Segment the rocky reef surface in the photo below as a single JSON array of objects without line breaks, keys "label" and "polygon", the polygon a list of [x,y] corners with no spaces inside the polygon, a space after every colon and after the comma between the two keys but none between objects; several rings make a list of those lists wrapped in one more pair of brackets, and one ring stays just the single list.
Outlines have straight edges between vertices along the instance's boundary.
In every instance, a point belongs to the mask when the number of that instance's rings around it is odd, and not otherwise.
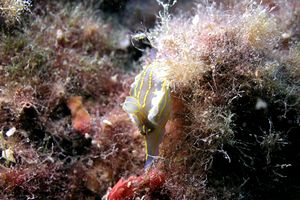
[{"label": "rocky reef surface", "polygon": [[[235,0],[201,1],[180,0],[176,1],[107,0],[97,1],[32,1],[0,0],[0,199],[207,199],[300,199],[300,179],[298,171],[300,164],[300,84],[300,3],[296,0],[239,1]],[[121,107],[137,74],[147,65],[155,66],[161,70],[171,92],[171,114],[165,128],[166,133],[160,146],[159,155],[149,170],[144,170],[145,154],[144,140],[138,128]]]}]

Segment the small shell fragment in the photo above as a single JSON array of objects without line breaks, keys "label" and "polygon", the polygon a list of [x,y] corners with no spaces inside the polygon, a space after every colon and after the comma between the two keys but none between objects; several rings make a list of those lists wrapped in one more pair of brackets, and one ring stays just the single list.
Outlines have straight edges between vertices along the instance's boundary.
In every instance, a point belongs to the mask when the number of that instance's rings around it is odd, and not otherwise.
[{"label": "small shell fragment", "polygon": [[7,161],[14,162],[15,164],[16,161],[13,154],[15,153],[9,148],[10,149],[7,149],[2,151],[2,158],[6,159]]},{"label": "small shell fragment", "polygon": [[130,180],[127,184],[128,189],[131,185],[131,181]]},{"label": "small shell fragment", "polygon": [[266,109],[268,107],[267,103],[263,100],[259,98],[258,97],[255,107],[256,110]]},{"label": "small shell fragment", "polygon": [[16,128],[14,127],[10,128],[5,134],[8,138],[9,137],[13,135],[14,135],[15,131],[16,133]]},{"label": "small shell fragment", "polygon": [[118,74],[113,75],[115,76],[111,76],[110,80],[114,83],[117,83],[118,79]]},{"label": "small shell fragment", "polygon": [[113,125],[112,122],[108,121],[110,120],[105,119],[102,121],[105,125],[112,126]]},{"label": "small shell fragment", "polygon": [[91,135],[87,133],[86,134],[85,132],[84,137],[87,139],[91,138]]}]

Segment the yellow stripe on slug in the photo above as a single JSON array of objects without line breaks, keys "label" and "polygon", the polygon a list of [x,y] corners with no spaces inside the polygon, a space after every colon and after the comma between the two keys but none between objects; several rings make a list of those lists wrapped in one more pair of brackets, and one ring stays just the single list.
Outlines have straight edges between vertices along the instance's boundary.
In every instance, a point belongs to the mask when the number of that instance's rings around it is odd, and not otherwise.
[{"label": "yellow stripe on slug", "polygon": [[144,81],[147,71],[147,70],[149,66],[148,66],[144,69],[143,76],[142,74],[140,86],[138,93],[137,98],[138,100],[140,98],[140,94],[143,86]]},{"label": "yellow stripe on slug", "polygon": [[133,96],[136,97],[137,93],[137,89],[139,86],[139,84],[141,80],[141,76],[139,73],[138,77],[139,75],[138,80],[135,80],[136,84],[134,88],[134,92]]},{"label": "yellow stripe on slug", "polygon": [[151,69],[149,76],[148,84],[148,88],[145,94],[142,107],[145,108],[146,104],[146,101],[150,91],[152,87],[152,82],[153,72]]}]

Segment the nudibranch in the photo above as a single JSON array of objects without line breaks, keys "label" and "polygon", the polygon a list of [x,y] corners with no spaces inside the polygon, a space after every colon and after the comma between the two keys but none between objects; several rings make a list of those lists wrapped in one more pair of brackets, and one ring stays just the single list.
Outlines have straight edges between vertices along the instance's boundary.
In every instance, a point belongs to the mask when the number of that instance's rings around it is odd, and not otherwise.
[{"label": "nudibranch", "polygon": [[126,97],[126,99],[123,105],[123,109],[127,112],[134,123],[138,126],[140,133],[144,136],[145,140],[146,158],[145,169],[149,168],[155,159],[158,155],[159,151],[159,146],[162,141],[165,131],[165,126],[170,116],[171,108],[171,99],[169,86],[167,81],[164,77],[164,71],[160,68],[153,64],[151,65],[147,65],[135,78],[135,80],[131,86],[130,92],[130,96]]}]

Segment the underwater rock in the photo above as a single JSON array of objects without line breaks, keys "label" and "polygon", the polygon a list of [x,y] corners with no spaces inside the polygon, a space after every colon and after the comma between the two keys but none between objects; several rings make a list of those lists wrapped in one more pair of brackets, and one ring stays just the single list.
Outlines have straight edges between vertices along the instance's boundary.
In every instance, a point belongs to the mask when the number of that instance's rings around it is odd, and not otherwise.
[{"label": "underwater rock", "polygon": [[89,133],[91,128],[91,118],[89,114],[85,108],[83,107],[82,98],[83,97],[77,96],[73,97],[71,97],[67,100],[67,104],[71,112],[72,120],[72,125],[75,131],[76,131],[82,134]]},{"label": "underwater rock", "polygon": [[133,199],[136,196],[141,196],[141,193],[150,193],[158,189],[163,185],[165,181],[165,174],[157,169],[151,169],[144,174],[140,176],[131,176],[127,179],[125,181],[122,177],[116,184],[108,193],[107,199],[110,200]]},{"label": "underwater rock", "polygon": [[[198,1],[182,0],[171,6],[175,1],[145,1],[137,0],[119,1],[48,1],[35,1],[29,17],[25,17],[19,25],[0,30],[0,132],[3,136],[0,156],[3,150],[11,149],[15,162],[6,163],[1,157],[0,166],[0,199],[101,199],[109,187],[114,185],[109,198],[189,199],[299,199],[300,179],[299,175],[300,129],[299,125],[300,29],[300,3],[296,0],[264,0],[242,1],[234,0]],[[134,78],[142,70],[142,66],[154,65],[162,70],[168,83],[172,100],[172,115],[165,127],[165,135],[160,146],[159,157],[148,173],[144,173],[143,165],[145,160],[143,138],[122,107]],[[1,11],[0,22],[4,22],[6,16]],[[6,2],[14,2],[7,0],[0,2],[0,8]]]}]

